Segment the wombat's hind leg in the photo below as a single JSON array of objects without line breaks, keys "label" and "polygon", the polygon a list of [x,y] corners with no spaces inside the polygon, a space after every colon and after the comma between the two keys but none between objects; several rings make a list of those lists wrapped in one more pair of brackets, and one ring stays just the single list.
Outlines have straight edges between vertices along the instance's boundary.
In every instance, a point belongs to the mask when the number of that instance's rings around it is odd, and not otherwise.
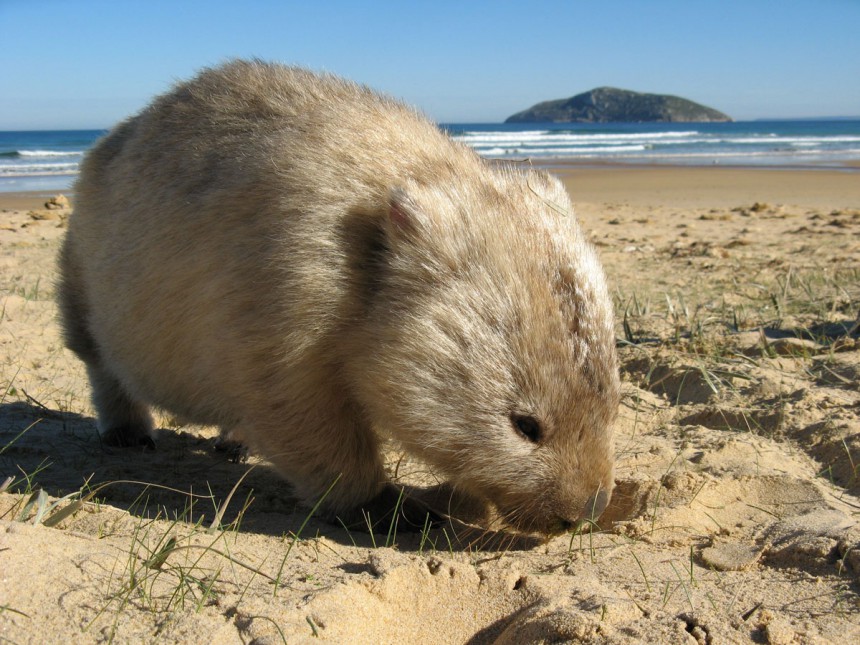
[{"label": "wombat's hind leg", "polygon": [[85,294],[74,257],[71,241],[67,238],[60,255],[61,275],[58,289],[60,312],[65,343],[86,365],[93,393],[92,400],[97,412],[99,430],[105,444],[116,446],[140,446],[155,447],[152,437],[153,423],[146,405],[133,399],[118,380],[105,368],[96,343],[88,327],[88,311]]},{"label": "wombat's hind leg", "polygon": [[153,430],[153,422],[147,406],[135,400],[128,394],[119,381],[105,370],[101,365],[94,363],[87,363],[87,369],[93,392],[92,399],[98,415],[98,425],[103,442],[108,445],[121,447],[142,446],[154,449]]}]

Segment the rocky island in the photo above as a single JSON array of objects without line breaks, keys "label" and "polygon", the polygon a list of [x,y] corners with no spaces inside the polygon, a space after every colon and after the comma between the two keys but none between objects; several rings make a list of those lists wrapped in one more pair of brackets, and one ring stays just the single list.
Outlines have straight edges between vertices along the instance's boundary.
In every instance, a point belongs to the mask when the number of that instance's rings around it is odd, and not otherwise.
[{"label": "rocky island", "polygon": [[725,122],[732,121],[731,117],[719,111],[676,96],[642,93],[608,87],[602,87],[568,98],[542,102],[506,118],[505,123],[551,122],[560,123],[661,122]]}]

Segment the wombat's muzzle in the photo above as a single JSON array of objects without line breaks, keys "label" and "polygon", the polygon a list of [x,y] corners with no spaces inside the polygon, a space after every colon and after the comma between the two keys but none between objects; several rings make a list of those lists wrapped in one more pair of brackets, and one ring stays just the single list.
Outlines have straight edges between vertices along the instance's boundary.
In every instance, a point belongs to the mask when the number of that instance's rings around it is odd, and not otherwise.
[{"label": "wombat's muzzle", "polygon": [[597,520],[606,508],[611,497],[611,493],[606,490],[599,490],[588,499],[578,519],[574,521],[563,519],[558,520],[556,530],[550,531],[553,533],[561,533],[573,530],[585,530],[593,528]]},{"label": "wombat's muzzle", "polygon": [[586,502],[578,520],[572,523],[568,522],[570,529],[588,529],[592,528],[607,506],[612,493],[602,488],[592,495]]}]

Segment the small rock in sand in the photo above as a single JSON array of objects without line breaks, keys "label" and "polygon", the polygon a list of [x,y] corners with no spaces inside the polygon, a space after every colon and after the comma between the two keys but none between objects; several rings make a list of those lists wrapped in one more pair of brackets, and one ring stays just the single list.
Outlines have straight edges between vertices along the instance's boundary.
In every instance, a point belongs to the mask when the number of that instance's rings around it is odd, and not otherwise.
[{"label": "small rock in sand", "polygon": [[705,564],[719,571],[741,571],[749,568],[757,562],[762,553],[762,549],[757,546],[752,546],[734,543],[727,543],[723,544],[716,544],[702,550],[702,559]]},{"label": "small rock in sand", "polygon": [[53,197],[52,197],[46,201],[44,205],[46,209],[51,210],[62,210],[70,208],[70,203],[67,197],[61,194],[59,194]]}]

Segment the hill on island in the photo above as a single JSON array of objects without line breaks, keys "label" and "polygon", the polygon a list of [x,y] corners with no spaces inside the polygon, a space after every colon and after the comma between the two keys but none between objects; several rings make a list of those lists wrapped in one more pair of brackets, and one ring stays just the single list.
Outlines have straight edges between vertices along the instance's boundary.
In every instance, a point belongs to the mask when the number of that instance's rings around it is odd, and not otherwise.
[{"label": "hill on island", "polygon": [[608,87],[602,87],[568,98],[542,102],[507,118],[504,123],[551,122],[605,123],[616,122],[724,122],[732,120],[729,116],[719,111],[676,96],[642,93]]}]

